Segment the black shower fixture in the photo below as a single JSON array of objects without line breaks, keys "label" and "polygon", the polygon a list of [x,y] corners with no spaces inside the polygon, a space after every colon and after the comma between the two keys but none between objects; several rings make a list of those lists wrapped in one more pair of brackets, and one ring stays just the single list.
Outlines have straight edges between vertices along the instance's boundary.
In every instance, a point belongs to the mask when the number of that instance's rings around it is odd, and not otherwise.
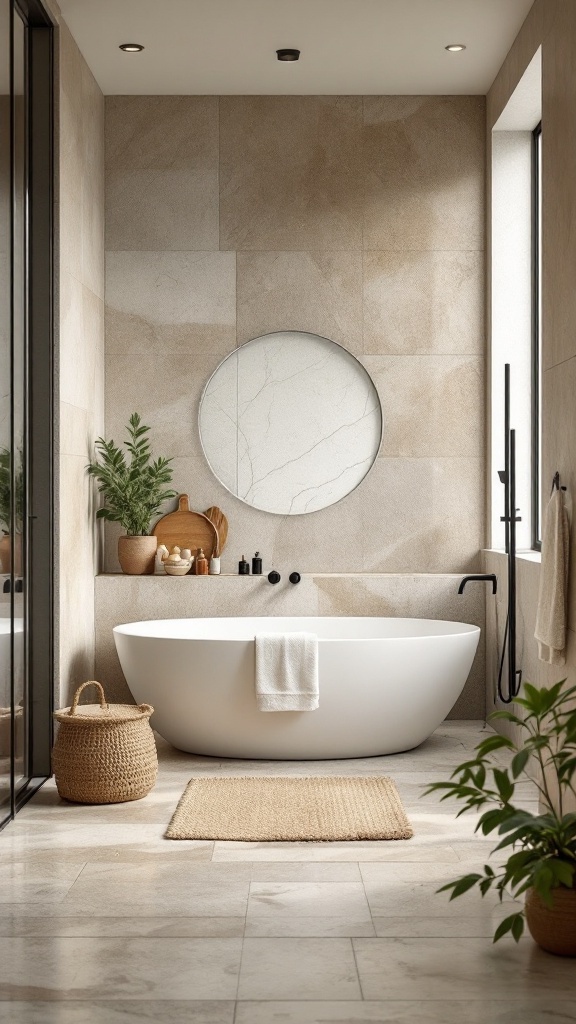
[{"label": "black shower fixture", "polygon": [[277,56],[278,61],[291,62],[298,61],[300,57],[300,50],[296,49],[286,48],[276,50]]}]

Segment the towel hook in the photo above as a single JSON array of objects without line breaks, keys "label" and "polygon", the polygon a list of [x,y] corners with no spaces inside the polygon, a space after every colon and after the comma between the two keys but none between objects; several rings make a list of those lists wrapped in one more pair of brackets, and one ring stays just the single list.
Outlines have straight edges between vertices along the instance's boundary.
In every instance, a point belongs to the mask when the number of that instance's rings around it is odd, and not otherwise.
[{"label": "towel hook", "polygon": [[556,490],[561,490],[565,491],[567,490],[566,486],[560,485],[560,475],[558,470],[555,474],[552,481],[551,496],[556,488]]}]

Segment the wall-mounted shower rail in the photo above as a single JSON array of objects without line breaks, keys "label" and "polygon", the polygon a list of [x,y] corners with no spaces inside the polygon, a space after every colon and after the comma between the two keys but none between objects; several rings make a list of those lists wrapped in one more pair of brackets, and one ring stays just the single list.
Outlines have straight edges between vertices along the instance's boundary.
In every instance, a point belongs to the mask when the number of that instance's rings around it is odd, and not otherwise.
[{"label": "wall-mounted shower rail", "polygon": [[[508,561],[508,604],[506,624],[498,678],[498,697],[505,704],[511,703],[518,694],[521,686],[522,671],[516,668],[516,523],[521,520],[517,517],[516,498],[516,445],[515,430],[510,428],[510,364],[505,364],[504,413],[505,470],[499,472],[499,477],[504,486],[504,514],[501,518],[505,525],[505,544]],[[508,693],[503,692],[503,672],[506,649],[508,643]]]}]

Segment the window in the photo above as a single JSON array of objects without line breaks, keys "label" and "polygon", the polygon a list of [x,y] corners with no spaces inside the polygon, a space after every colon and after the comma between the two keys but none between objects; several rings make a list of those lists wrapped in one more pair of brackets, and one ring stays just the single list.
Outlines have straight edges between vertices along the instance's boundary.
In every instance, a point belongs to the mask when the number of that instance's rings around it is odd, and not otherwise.
[{"label": "window", "polygon": [[532,549],[541,550],[542,467],[542,438],[540,413],[542,405],[542,222],[542,128],[541,123],[534,130],[532,136],[532,321],[532,490]]}]

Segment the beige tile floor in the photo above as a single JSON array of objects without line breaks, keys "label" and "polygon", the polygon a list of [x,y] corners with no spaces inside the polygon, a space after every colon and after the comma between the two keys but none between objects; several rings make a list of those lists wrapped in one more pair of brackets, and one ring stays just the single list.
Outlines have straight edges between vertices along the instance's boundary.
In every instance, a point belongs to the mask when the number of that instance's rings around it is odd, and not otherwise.
[{"label": "beige tile floor", "polygon": [[[161,770],[156,790],[141,802],[96,808],[62,804],[50,782],[0,836],[0,1024],[321,1024],[560,1024],[576,1020],[576,962],[546,955],[527,938],[517,946],[509,939],[493,947],[490,937],[496,921],[511,909],[470,894],[451,904],[435,891],[440,884],[486,861],[491,844],[475,836],[472,817],[455,818],[454,806],[422,795],[425,783],[443,778],[471,751],[483,732],[481,723],[448,722],[419,750],[393,756],[352,761],[297,763],[221,761],[181,754],[159,742]],[[180,794],[191,775],[218,774],[384,773],[395,779],[416,834],[407,842],[263,844],[166,841],[162,836]],[[520,788],[523,806],[535,807],[534,789],[528,782]]]}]

